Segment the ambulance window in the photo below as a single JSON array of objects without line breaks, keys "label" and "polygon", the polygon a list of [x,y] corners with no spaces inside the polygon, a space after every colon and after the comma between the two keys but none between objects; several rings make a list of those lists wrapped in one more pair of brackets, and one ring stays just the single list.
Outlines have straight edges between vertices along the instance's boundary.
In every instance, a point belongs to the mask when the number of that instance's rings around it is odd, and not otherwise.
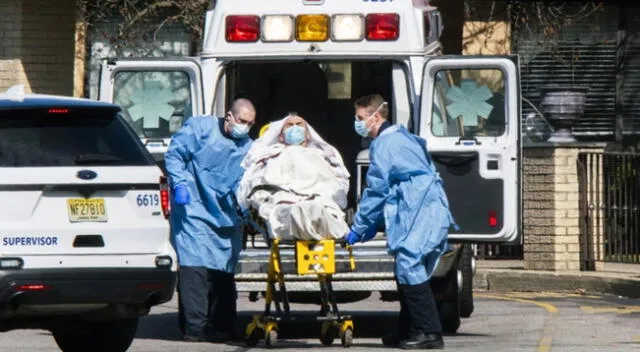
[{"label": "ambulance window", "polygon": [[122,106],[125,119],[132,127],[140,138],[168,138],[181,127],[186,120],[192,116],[190,79],[187,73],[183,71],[120,71],[115,74],[114,95],[114,102]]},{"label": "ambulance window", "polygon": [[431,128],[433,135],[439,137],[482,136],[499,136],[505,133],[506,127],[504,96],[505,92],[505,78],[503,72],[498,69],[478,69],[460,70],[443,70],[438,72],[435,77],[435,82],[432,111]]}]

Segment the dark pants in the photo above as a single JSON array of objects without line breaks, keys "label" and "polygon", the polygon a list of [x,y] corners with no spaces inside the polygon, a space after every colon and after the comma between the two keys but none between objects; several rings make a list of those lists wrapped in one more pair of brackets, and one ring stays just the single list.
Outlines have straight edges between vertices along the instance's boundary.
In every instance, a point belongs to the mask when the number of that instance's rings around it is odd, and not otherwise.
[{"label": "dark pants", "polygon": [[220,271],[208,269],[204,267],[179,267],[179,279],[178,289],[179,299],[179,325],[185,335],[194,336],[204,336],[206,331],[215,332],[232,332],[234,327],[237,312],[236,303],[237,296],[234,279],[234,275]]},{"label": "dark pants", "polygon": [[428,334],[431,333],[441,333],[442,329],[439,315],[436,304],[435,298],[431,289],[429,281],[416,285],[406,285],[397,283],[400,303],[400,312],[398,320],[398,337],[402,340],[420,333]]}]

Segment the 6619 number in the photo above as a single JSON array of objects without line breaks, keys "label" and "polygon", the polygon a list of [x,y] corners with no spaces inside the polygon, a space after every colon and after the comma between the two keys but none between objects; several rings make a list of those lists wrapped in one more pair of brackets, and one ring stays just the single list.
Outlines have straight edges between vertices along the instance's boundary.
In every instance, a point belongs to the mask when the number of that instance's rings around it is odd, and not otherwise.
[{"label": "6619 number", "polygon": [[136,199],[137,204],[139,207],[158,206],[160,203],[160,199],[158,194],[139,194]]}]

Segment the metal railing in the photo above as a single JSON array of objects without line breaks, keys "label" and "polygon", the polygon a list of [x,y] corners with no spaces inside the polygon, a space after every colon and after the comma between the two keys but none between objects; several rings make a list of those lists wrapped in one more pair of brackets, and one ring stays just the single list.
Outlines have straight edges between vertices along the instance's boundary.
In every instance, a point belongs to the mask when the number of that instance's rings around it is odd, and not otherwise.
[{"label": "metal railing", "polygon": [[600,261],[626,263],[640,263],[640,154],[606,152],[602,153],[584,152],[579,154],[578,161],[578,179],[580,191],[580,202],[581,234],[580,238],[582,270],[595,270],[595,262]]}]

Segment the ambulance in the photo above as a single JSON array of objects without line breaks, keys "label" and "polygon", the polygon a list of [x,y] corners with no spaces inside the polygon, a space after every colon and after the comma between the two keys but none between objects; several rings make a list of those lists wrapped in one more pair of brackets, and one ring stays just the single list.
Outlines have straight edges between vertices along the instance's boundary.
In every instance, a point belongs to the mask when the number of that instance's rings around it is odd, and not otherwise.
[{"label": "ambulance", "polygon": [[[521,239],[521,153],[519,64],[516,56],[443,56],[439,39],[443,26],[440,14],[427,0],[213,0],[207,10],[202,50],[198,57],[171,59],[108,59],[102,65],[99,99],[121,105],[130,123],[150,152],[161,162],[172,135],[190,116],[205,114],[222,117],[230,108],[230,102],[239,96],[252,100],[257,107],[257,126],[263,126],[294,111],[304,118],[331,144],[339,150],[352,176],[348,212],[352,217],[364,186],[368,162],[368,140],[360,138],[353,130],[354,100],[362,95],[380,93],[388,102],[393,123],[401,124],[425,139],[444,184],[452,212],[462,231],[450,233],[450,251],[442,257],[431,284],[436,295],[445,332],[456,332],[461,318],[469,317],[473,310],[472,282],[475,269],[474,246],[479,243],[519,243]],[[346,297],[359,297],[380,292],[383,299],[394,299],[393,258],[387,254],[384,234],[382,230],[373,241],[355,246],[356,271],[334,275],[334,289]],[[238,290],[257,300],[265,285],[268,250],[261,240],[249,242],[242,252],[236,279]],[[288,292],[317,292],[317,280],[291,276],[287,281]],[[293,265],[293,252],[284,252],[283,265]],[[346,253],[338,252],[338,265],[347,265]],[[259,128],[252,132],[255,139]]]}]

